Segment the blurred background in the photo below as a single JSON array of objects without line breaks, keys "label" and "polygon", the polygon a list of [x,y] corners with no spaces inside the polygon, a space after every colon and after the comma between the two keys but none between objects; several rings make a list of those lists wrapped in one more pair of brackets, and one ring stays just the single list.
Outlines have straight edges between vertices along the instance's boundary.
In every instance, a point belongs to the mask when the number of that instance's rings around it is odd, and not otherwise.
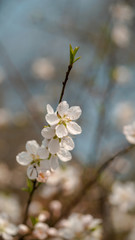
[{"label": "blurred background", "polygon": [[[45,124],[46,104],[50,103],[55,109],[58,103],[62,85],[69,61],[69,44],[80,47],[78,54],[82,58],[74,66],[69,78],[64,97],[70,106],[79,105],[84,110],[79,123],[83,130],[82,134],[75,139],[76,148],[73,152],[73,159],[67,176],[68,180],[72,178],[75,180],[67,184],[70,190],[75,184],[75,188],[81,186],[85,175],[88,170],[88,178],[89,178],[99,162],[113,154],[115,150],[125,146],[127,142],[122,132],[124,125],[132,123],[135,118],[135,79],[135,49],[134,45],[135,15],[135,0],[80,0],[76,1],[68,0],[58,1],[48,0],[24,0],[16,1],[0,0],[0,186],[1,190],[0,205],[3,206],[6,198],[17,202],[11,205],[19,206],[26,195],[19,190],[25,183],[25,169],[17,165],[15,158],[20,151],[24,150],[26,141],[34,139],[40,142],[42,139],[40,132]],[[105,173],[103,178],[102,187],[94,190],[91,198],[87,197],[83,202],[82,207],[82,212],[90,212],[96,216],[104,217],[105,212],[100,200],[106,199],[106,196],[113,181],[117,179],[124,181],[135,179],[134,174],[135,154],[133,152],[118,159],[116,163]],[[135,227],[129,224],[129,228],[125,230],[120,226],[116,232],[115,225],[112,230],[110,226],[108,229],[109,239],[129,239],[129,232]],[[45,197],[50,190],[46,188],[41,191],[40,196],[40,200]],[[111,226],[113,221],[110,213],[107,213],[107,222],[111,221]],[[15,210],[19,215],[16,220],[20,222],[21,214],[21,210]],[[105,188],[100,196],[101,188]],[[133,219],[128,221],[125,216],[126,221],[133,222]],[[108,178],[108,185],[105,183]],[[8,202],[5,209],[9,206]],[[135,232],[133,238],[135,240]],[[91,206],[94,200],[94,205]]]}]

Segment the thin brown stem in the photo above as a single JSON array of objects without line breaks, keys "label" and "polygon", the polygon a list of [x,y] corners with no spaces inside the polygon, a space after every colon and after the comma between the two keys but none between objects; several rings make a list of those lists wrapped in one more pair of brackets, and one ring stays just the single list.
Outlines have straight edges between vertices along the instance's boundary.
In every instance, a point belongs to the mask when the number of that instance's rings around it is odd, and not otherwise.
[{"label": "thin brown stem", "polygon": [[68,80],[69,75],[73,65],[70,64],[68,67],[68,69],[66,73],[65,79],[62,84],[63,84],[63,85],[60,97],[59,102],[59,104],[62,100],[64,95],[65,88]]},{"label": "thin brown stem", "polygon": [[34,193],[37,188],[36,183],[37,183],[36,179],[33,183],[33,188],[29,196],[27,203],[25,212],[24,217],[23,224],[26,224],[28,217],[29,208],[33,197]]}]

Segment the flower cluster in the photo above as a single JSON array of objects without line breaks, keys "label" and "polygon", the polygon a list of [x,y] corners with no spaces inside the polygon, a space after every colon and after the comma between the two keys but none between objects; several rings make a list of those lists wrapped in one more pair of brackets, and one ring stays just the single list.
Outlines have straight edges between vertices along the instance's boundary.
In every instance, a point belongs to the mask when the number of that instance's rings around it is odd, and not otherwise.
[{"label": "flower cluster", "polygon": [[55,113],[53,109],[48,103],[47,108],[47,113],[45,117],[46,120],[49,125],[46,127],[44,127],[41,133],[45,140],[46,144],[46,150],[48,150],[48,154],[50,155],[50,158],[53,166],[54,162],[53,164],[54,160],[57,165],[58,158],[62,161],[66,162],[67,161],[71,160],[72,157],[70,152],[69,151],[73,150],[74,146],[74,143],[72,139],[69,135],[69,134],[76,135],[81,133],[81,127],[73,120],[77,120],[80,116],[82,111],[81,110],[79,106],[69,107],[68,103],[65,100],[58,105],[58,106]]},{"label": "flower cluster", "polygon": [[37,223],[35,224],[31,230],[25,225],[21,224],[19,227],[19,231],[21,235],[25,235],[29,232],[33,237],[40,240],[44,239],[57,240],[64,240],[68,239],[77,240],[81,239],[86,240],[98,240],[102,239],[102,223],[101,219],[95,219],[89,214],[84,215],[79,213],[73,213],[66,219],[61,220],[57,225],[56,228],[52,227],[50,227],[46,222],[47,218],[46,220],[44,213],[40,214],[39,214]]},{"label": "flower cluster", "polygon": [[72,156],[70,152],[74,147],[74,143],[69,134],[75,135],[80,134],[82,130],[80,126],[75,122],[80,116],[82,111],[79,106],[74,106],[69,108],[68,102],[64,101],[58,105],[55,113],[52,107],[48,103],[47,108],[47,113],[45,118],[49,126],[45,126],[41,132],[41,133],[44,138],[42,142],[41,146],[34,140],[26,142],[26,151],[18,154],[16,158],[17,162],[22,165],[28,165],[27,171],[27,175],[29,179],[36,179],[40,182],[45,182],[49,175],[51,170],[55,170],[58,166],[58,159],[64,162],[71,160]]},{"label": "flower cluster", "polygon": [[59,225],[60,226],[59,231],[59,235],[64,239],[74,239],[95,240],[100,240],[102,237],[102,232],[101,223],[102,223],[101,219],[95,219],[89,214],[84,215],[79,213],[72,213],[67,220],[62,220]]},{"label": "flower cluster", "polygon": [[113,205],[119,207],[120,210],[124,212],[133,211],[135,208],[135,201],[134,203],[135,195],[135,184],[133,182],[129,182],[125,183],[116,182],[113,186],[112,188],[112,192],[109,198],[109,202]]}]

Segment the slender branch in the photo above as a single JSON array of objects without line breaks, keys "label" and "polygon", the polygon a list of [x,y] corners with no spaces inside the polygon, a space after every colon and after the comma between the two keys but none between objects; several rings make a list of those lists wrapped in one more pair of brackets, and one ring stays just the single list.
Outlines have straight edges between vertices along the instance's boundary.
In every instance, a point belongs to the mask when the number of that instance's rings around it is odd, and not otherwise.
[{"label": "slender branch", "polygon": [[36,183],[37,183],[36,179],[33,183],[33,188],[29,196],[27,203],[25,212],[24,217],[23,224],[26,224],[28,217],[28,213],[31,202],[35,191],[37,188]]},{"label": "slender branch", "polygon": [[71,64],[69,64],[68,69],[66,73],[65,79],[62,84],[63,84],[63,85],[60,97],[59,102],[60,103],[61,102],[64,95],[65,88],[68,80],[69,75],[73,65]]},{"label": "slender branch", "polygon": [[119,156],[127,153],[134,148],[135,148],[135,145],[130,145],[123,148],[123,149],[117,152],[111,157],[102,163],[98,168],[92,179],[88,180],[86,184],[83,187],[76,197],[72,200],[69,203],[66,207],[61,216],[57,219],[53,225],[54,225],[60,220],[63,218],[67,217],[70,213],[73,208],[80,202],[89,189],[91,187],[97,182],[101,174],[115,159]]}]

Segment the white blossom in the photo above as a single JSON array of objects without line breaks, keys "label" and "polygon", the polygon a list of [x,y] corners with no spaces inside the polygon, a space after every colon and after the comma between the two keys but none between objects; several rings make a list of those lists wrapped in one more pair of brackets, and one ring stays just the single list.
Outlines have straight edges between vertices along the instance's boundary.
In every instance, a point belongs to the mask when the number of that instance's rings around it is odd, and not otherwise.
[{"label": "white blossom", "polygon": [[125,183],[116,182],[113,186],[112,188],[112,192],[109,198],[109,202],[113,205],[118,207],[121,211],[126,212],[134,210],[135,206],[135,200],[134,202],[135,196],[135,184],[133,182],[129,182]]},{"label": "white blossom", "polygon": [[49,59],[45,58],[38,58],[40,59],[36,59],[32,65],[32,71],[35,77],[40,79],[43,80],[49,80],[53,78],[55,72],[55,68],[53,64]]},{"label": "white blossom", "polygon": [[[80,236],[81,239],[88,239],[97,240],[101,239],[102,232],[101,223],[102,221],[99,219],[95,219],[90,215],[85,215],[77,213],[72,213],[67,220],[62,220],[59,225],[59,235],[65,239],[77,239],[77,236]],[[90,238],[87,238],[88,237]]]},{"label": "white blossom", "polygon": [[21,214],[21,207],[18,197],[14,194],[7,194],[9,195],[2,193],[0,193],[0,212],[3,212],[7,214],[11,220],[11,221],[16,222],[20,220]]},{"label": "white blossom", "polygon": [[4,214],[0,214],[0,235],[3,239],[8,240],[12,240],[14,235],[16,235],[18,231],[17,227],[13,224],[9,222],[7,215],[3,213]]},{"label": "white blossom", "polygon": [[[51,140],[51,145],[50,142],[47,140],[43,140],[42,144],[42,148],[44,147],[46,152],[47,151],[48,151],[48,155],[50,154],[49,162],[51,170],[55,170],[59,165],[58,159],[59,159],[64,162],[71,160],[72,156],[70,152],[69,153],[69,149],[72,149],[74,145],[73,141],[72,140],[69,136],[62,138],[61,142],[57,139],[53,139]],[[59,142],[57,142],[54,140],[56,140]]]},{"label": "white blossom", "polygon": [[73,134],[73,135],[80,134],[82,130],[81,131],[81,127],[78,124],[73,121],[76,120],[80,117],[80,116],[82,112],[79,106],[74,106],[69,108],[69,106],[67,102],[66,101],[62,101],[58,106],[56,111],[56,113],[48,103],[47,107],[47,111],[46,120],[50,126],[55,126],[55,132],[57,137],[60,138],[61,138],[68,135],[68,133]]},{"label": "white blossom", "polygon": [[18,232],[23,235],[27,234],[30,230],[27,225],[24,224],[20,224],[18,227]]},{"label": "white blossom", "polygon": [[50,175],[50,171],[48,170],[45,172],[39,171],[37,179],[38,182],[44,182],[45,183]]},{"label": "white blossom", "polygon": [[114,19],[115,20],[116,20],[122,23],[126,23],[130,22],[133,18],[134,16],[134,12],[131,6],[126,4],[122,2],[120,3],[118,3],[112,6],[111,8],[111,12]]},{"label": "white blossom", "polygon": [[19,153],[16,158],[17,162],[22,165],[27,166],[28,164],[27,173],[28,178],[32,179],[36,179],[38,176],[38,172],[40,171],[49,170],[50,168],[49,162],[48,160],[44,160],[48,158],[49,154],[48,150],[43,146],[41,144],[41,148],[39,145],[35,140],[31,140],[33,141],[28,141],[26,144],[26,151],[24,152]]},{"label": "white blossom", "polygon": [[51,197],[54,193],[59,192],[60,188],[64,193],[64,195],[74,194],[73,193],[82,185],[80,176],[81,174],[81,169],[76,166],[68,165],[63,169],[64,168],[57,168],[55,172],[52,173],[50,179],[49,177],[46,186],[42,188],[41,195],[44,198]]},{"label": "white blossom", "polygon": [[123,48],[128,46],[130,42],[131,38],[131,32],[129,28],[127,28],[129,27],[123,24],[118,24],[114,26],[111,33],[112,40],[114,41],[117,46]]},{"label": "white blossom", "polygon": [[125,134],[126,138],[127,139],[129,143],[134,144],[135,144],[135,122],[134,122],[130,125],[124,126],[123,133]]},{"label": "white blossom", "polygon": [[114,77],[116,81],[120,84],[123,84],[128,83],[131,79],[132,78],[132,74],[131,70],[127,67],[123,65],[119,65],[121,66],[117,66],[114,70]]},{"label": "white blossom", "polygon": [[38,239],[43,240],[41,239],[46,239],[48,234],[47,235],[48,225],[47,224],[39,222],[40,223],[38,223],[34,226],[34,230],[33,233],[34,237],[36,237]]}]

